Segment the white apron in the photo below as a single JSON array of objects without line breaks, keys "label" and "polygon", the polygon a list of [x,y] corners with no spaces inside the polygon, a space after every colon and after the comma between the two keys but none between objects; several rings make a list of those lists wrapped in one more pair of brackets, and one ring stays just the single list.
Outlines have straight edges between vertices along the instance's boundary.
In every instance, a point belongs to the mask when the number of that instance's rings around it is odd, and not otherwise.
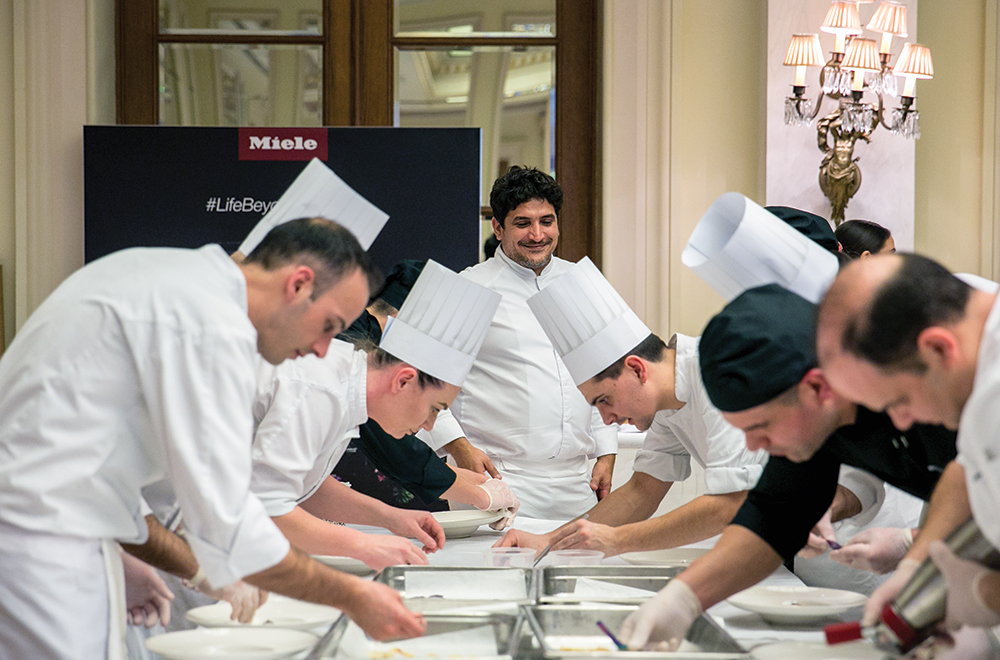
[{"label": "white apron", "polygon": [[[120,638],[114,655],[109,653],[109,589],[101,540],[32,532],[0,522],[0,622],[0,660],[90,660],[107,657],[116,660],[124,656]],[[123,591],[120,611],[124,617]],[[117,559],[120,573],[120,558],[116,554],[111,563]],[[124,619],[118,630],[123,632]],[[118,584],[123,584],[123,578],[119,577]]]},{"label": "white apron", "polygon": [[489,457],[502,475],[504,482],[522,503],[517,516],[549,520],[569,520],[586,512],[597,503],[596,495],[590,488],[591,472],[590,461],[584,456],[567,459],[554,459],[538,461],[493,457]]}]

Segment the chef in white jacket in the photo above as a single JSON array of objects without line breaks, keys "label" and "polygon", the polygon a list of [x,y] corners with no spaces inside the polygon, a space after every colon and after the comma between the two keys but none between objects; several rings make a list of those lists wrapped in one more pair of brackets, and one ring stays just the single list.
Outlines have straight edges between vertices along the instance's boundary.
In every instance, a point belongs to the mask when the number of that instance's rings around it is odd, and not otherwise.
[{"label": "chef in white jacket", "polygon": [[[667,345],[646,327],[587,257],[526,301],[565,364],[586,400],[600,412],[607,424],[630,423],[647,432],[641,449],[636,455],[633,478],[595,505],[586,520],[577,521],[540,536],[513,529],[498,544],[540,549],[552,542],[553,549],[574,548],[598,549],[609,556],[625,552],[674,547],[706,539],[721,532],[761,474],[767,453],[748,451],[742,432],[727,423],[711,404],[701,382],[698,361],[698,339],[675,334]],[[674,482],[690,477],[692,458],[705,469],[706,494],[662,516],[649,519]]]},{"label": "chef in white jacket", "polygon": [[[432,428],[439,413],[450,407],[474,360],[501,297],[433,261],[428,261],[395,319],[390,322],[379,346],[368,352],[356,350],[352,344],[334,340],[325,357],[310,357],[276,366],[262,365],[254,409],[253,474],[251,489],[261,500],[265,509],[295,547],[307,553],[357,557],[376,570],[395,564],[427,564],[425,554],[404,537],[366,534],[343,526],[328,524],[327,520],[385,527],[396,534],[418,539],[429,552],[444,545],[444,531],[429,512],[398,509],[355,491],[329,475],[357,432],[357,427],[371,417],[393,438]],[[516,512],[517,500],[500,481],[491,479],[481,486],[494,506]]]},{"label": "chef in white jacket", "polygon": [[303,219],[274,230],[248,260],[239,266],[216,245],[193,250],[135,248],[109,255],[72,274],[29,318],[0,363],[0,621],[0,658],[100,658],[122,645],[118,633],[109,639],[109,627],[124,622],[124,613],[110,614],[110,602],[122,602],[107,586],[107,572],[121,573],[110,539],[143,545],[154,558],[160,544],[181,542],[143,515],[140,488],[165,477],[171,481],[185,516],[190,558],[181,565],[164,566],[192,579],[198,571],[217,587],[245,577],[257,586],[341,607],[377,637],[419,634],[423,628],[421,617],[406,610],[396,594],[337,573],[289,549],[289,544],[249,490],[251,465],[246,443],[252,432],[253,371],[256,352],[275,362],[312,353],[324,355],[330,340],[364,309],[372,284],[371,261],[346,229],[328,221]]},{"label": "chef in white jacket", "polygon": [[[432,433],[419,435],[434,449],[445,448],[461,467],[502,477],[521,502],[521,514],[530,518],[569,519],[585,512],[610,490],[617,440],[617,429],[606,427],[576,389],[570,374],[528,307],[525,300],[574,264],[553,256],[559,238],[558,215],[562,202],[562,191],[552,178],[538,170],[515,167],[495,182],[489,199],[494,213],[493,229],[501,244],[493,258],[463,271],[461,275],[502,295],[502,300],[478,357],[452,409],[453,419],[442,418]],[[592,469],[589,458],[597,458]]]}]

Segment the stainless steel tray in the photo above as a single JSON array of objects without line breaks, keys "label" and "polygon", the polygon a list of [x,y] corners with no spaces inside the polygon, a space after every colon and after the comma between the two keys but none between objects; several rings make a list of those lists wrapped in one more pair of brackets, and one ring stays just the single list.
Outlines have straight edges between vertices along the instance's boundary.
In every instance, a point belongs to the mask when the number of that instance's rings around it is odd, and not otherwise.
[{"label": "stainless steel tray", "polygon": [[[689,631],[683,646],[675,652],[586,651],[608,645],[608,638],[595,624],[600,621],[613,631],[617,632],[628,615],[638,609],[637,605],[602,604],[598,605],[546,605],[522,606],[525,618],[541,649],[543,658],[586,658],[590,660],[633,658],[669,658],[673,660],[713,660],[749,658],[745,650],[708,616],[704,615],[695,620]],[[559,646],[559,638],[570,638],[574,639],[573,650]]]},{"label": "stainless steel tray", "polygon": [[[529,568],[474,567],[471,568],[418,566],[393,566],[383,570],[375,579],[400,592],[409,608],[423,612],[428,612],[439,609],[481,604],[485,605],[503,602],[518,604],[534,603],[536,591],[535,582],[535,572]],[[525,587],[525,597],[516,599],[492,594],[487,590],[477,591],[474,598],[457,598],[430,596],[419,596],[407,591],[407,576],[417,573],[434,575],[446,580],[448,575],[459,573],[464,577],[468,574],[480,573],[484,575],[496,571],[515,571],[521,574]],[[468,578],[472,586],[476,584],[474,574]]]},{"label": "stainless steel tray", "polygon": [[[506,656],[513,657],[521,634],[520,615],[495,613],[451,615],[431,614],[424,616],[427,626],[424,637],[432,635],[458,631],[484,626],[492,626],[497,644],[496,653],[486,657]],[[347,652],[353,649],[341,648],[348,626],[353,624],[349,623],[345,621],[334,624],[329,634],[322,639],[310,658],[336,658],[353,657]]]},{"label": "stainless steel tray", "polygon": [[[634,604],[643,602],[665,586],[674,577],[684,570],[686,566],[599,566],[553,567],[542,569],[536,579],[537,590],[536,599],[542,603],[562,603],[586,601],[590,602],[595,601]],[[647,590],[650,594],[643,597],[581,596],[573,594],[578,578],[591,578],[615,584]]]}]

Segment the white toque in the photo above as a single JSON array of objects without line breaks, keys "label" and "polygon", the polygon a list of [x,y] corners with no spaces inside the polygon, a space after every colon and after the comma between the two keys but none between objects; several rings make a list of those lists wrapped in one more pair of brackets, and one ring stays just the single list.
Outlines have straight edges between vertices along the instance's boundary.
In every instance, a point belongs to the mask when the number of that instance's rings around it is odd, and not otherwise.
[{"label": "white toque", "polygon": [[436,378],[460,387],[471,369],[501,299],[501,295],[469,280],[429,259],[396,317],[386,326],[379,345],[384,350],[399,359]]},{"label": "white toque", "polygon": [[716,200],[697,224],[682,254],[682,261],[728,302],[749,288],[775,283],[817,304],[838,273],[838,260],[833,254],[786,223],[739,193],[725,193]]},{"label": "white toque", "polygon": [[568,369],[575,383],[579,385],[604,370],[622,357],[651,334],[647,326],[637,317],[589,258],[585,257],[526,301],[528,305]]},{"label": "white toque", "polygon": [[352,232],[364,249],[368,250],[390,217],[350,187],[319,159],[313,158],[249,234],[238,250],[244,255],[248,255],[264,238],[271,229],[288,221],[308,217],[319,217],[335,221]]}]

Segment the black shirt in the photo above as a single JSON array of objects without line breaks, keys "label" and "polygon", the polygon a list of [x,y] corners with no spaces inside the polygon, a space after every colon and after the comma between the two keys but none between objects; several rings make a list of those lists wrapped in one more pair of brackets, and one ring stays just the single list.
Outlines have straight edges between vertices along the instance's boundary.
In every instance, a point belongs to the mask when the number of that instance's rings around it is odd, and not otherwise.
[{"label": "black shirt", "polygon": [[858,405],[855,423],[840,428],[832,434],[810,460],[798,464],[782,457],[770,457],[761,477],[732,522],[745,527],[759,536],[788,561],[806,544],[809,532],[830,506],[835,494],[841,464],[846,464],[866,471],[906,492],[925,500],[929,498],[944,468],[956,455],[956,433],[941,426],[915,425],[904,432],[895,428],[887,414],[873,412]]}]

